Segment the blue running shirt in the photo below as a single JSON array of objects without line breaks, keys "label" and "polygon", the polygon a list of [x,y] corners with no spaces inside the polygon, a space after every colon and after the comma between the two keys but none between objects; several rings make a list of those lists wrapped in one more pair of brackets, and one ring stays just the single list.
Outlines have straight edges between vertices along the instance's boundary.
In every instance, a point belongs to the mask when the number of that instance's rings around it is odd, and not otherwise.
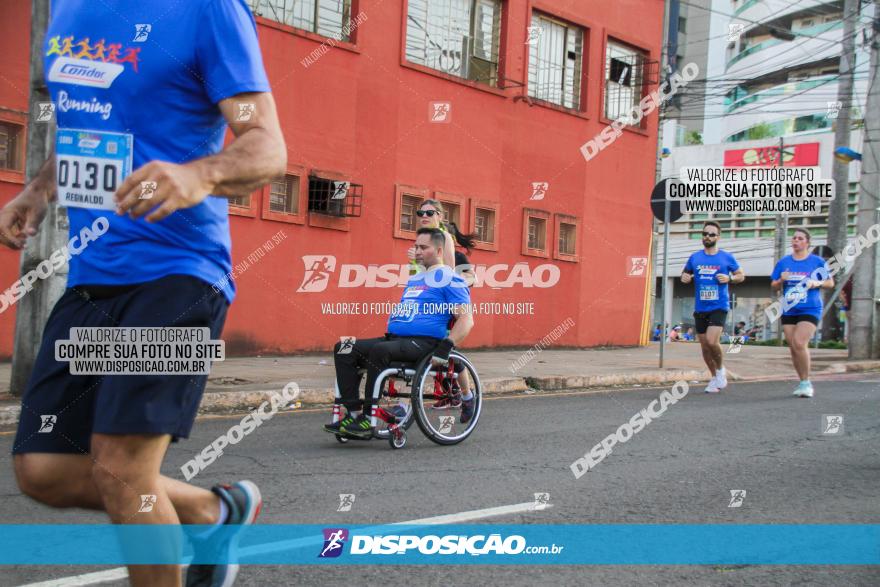
[{"label": "blue running shirt", "polygon": [[129,0],[52,0],[52,16],[45,43],[45,73],[59,127],[56,150],[59,205],[68,206],[71,237],[103,215],[109,220],[109,230],[70,260],[68,287],[83,284],[123,285],[154,280],[170,274],[188,274],[210,283],[221,282],[224,295],[231,303],[235,292],[232,280],[222,279],[232,268],[227,198],[210,196],[193,208],[181,209],[155,224],[115,215],[112,194],[130,172],[154,160],[180,164],[220,152],[227,127],[217,103],[243,92],[270,92],[262,61],[253,16],[243,0],[150,0],[142,3]]},{"label": "blue running shirt", "polygon": [[794,259],[792,255],[784,256],[775,266],[771,276],[771,280],[779,280],[783,272],[789,272],[788,279],[783,283],[784,309],[783,316],[810,315],[820,319],[822,313],[823,303],[819,288],[806,289],[805,285],[798,287],[802,280],[809,280],[826,281],[830,275],[828,268],[824,260],[816,255],[811,254],[804,259],[799,261]]},{"label": "blue running shirt", "polygon": [[441,266],[434,270],[419,273],[409,278],[400,303],[389,316],[387,332],[399,336],[428,336],[442,339],[447,336],[447,325],[452,317],[451,304],[470,304],[470,295],[466,282],[448,266]]},{"label": "blue running shirt", "polygon": [[729,298],[728,283],[723,284],[718,282],[716,276],[720,274],[731,274],[737,271],[740,267],[733,255],[723,250],[719,250],[713,255],[707,255],[703,249],[692,254],[686,264],[684,270],[693,274],[693,281],[695,288],[695,312],[701,313],[719,310],[729,311]]}]

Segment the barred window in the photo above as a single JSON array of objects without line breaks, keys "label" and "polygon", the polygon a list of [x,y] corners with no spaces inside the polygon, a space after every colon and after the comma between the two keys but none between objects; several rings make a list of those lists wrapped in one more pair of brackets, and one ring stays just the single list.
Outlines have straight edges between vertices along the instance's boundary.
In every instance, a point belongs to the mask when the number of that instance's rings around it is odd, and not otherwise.
[{"label": "barred window", "polygon": [[237,196],[228,198],[228,206],[236,206],[246,208],[250,208],[251,202],[251,194],[246,196]]},{"label": "barred window", "polygon": [[350,41],[350,34],[351,0],[247,0],[248,4],[256,15],[284,24],[315,33],[338,40]]},{"label": "barred window", "polygon": [[642,97],[642,91],[645,80],[645,68],[646,58],[644,53],[610,40],[607,45],[605,75],[605,117],[611,120],[616,120],[620,119],[630,125],[638,125],[640,121],[632,115],[632,109],[637,106]]},{"label": "barred window", "polygon": [[400,214],[400,230],[415,231],[417,230],[417,225],[415,212],[418,208],[422,198],[419,196],[404,194],[401,199]]},{"label": "barred window", "polygon": [[298,176],[294,175],[285,175],[285,176],[272,181],[270,185],[269,200],[269,207],[271,212],[295,214],[299,214],[299,198],[300,180]]},{"label": "barred window", "polygon": [[576,232],[577,228],[575,224],[573,224],[562,222],[559,226],[559,253],[567,255],[575,255],[576,251]]},{"label": "barred window", "polygon": [[407,25],[406,57],[408,61],[463,78],[497,86],[500,37],[501,0],[410,0],[408,4]]},{"label": "barred window", "polygon": [[547,221],[545,218],[533,217],[528,217],[528,249],[545,250],[546,246],[546,233]]},{"label": "barred window", "polygon": [[23,163],[19,154],[19,143],[24,130],[24,126],[4,121],[0,121],[0,169],[19,171],[22,170]]},{"label": "barred window", "polygon": [[491,209],[477,208],[475,212],[475,226],[476,240],[486,243],[494,243],[495,225],[495,211]]},{"label": "barred window", "polygon": [[532,26],[529,32],[529,96],[570,108],[580,109],[583,53],[583,32],[581,28],[565,24],[538,13],[533,13]]}]

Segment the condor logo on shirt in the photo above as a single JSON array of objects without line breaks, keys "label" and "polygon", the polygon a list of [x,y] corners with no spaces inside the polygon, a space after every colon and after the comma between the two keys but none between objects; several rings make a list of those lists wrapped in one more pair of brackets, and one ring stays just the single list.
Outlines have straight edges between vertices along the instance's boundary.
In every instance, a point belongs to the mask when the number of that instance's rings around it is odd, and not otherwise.
[{"label": "condor logo on shirt", "polygon": [[712,275],[716,274],[719,270],[721,266],[715,265],[698,265],[698,271],[700,275]]},{"label": "condor logo on shirt", "polygon": [[55,60],[48,74],[48,81],[103,88],[109,88],[112,83],[123,71],[124,67],[118,64],[99,62],[64,57],[60,57]]}]

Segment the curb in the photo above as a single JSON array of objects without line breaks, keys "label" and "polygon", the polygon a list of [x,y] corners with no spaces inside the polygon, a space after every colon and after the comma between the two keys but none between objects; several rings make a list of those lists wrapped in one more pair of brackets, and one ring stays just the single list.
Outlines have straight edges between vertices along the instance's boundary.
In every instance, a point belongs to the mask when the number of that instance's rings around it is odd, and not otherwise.
[{"label": "curb", "polygon": [[[494,395],[515,392],[544,391],[562,391],[587,388],[604,388],[628,385],[661,385],[683,380],[706,380],[706,372],[702,370],[669,370],[669,371],[634,374],[615,374],[579,376],[503,377],[482,380],[485,395]],[[240,413],[256,408],[279,392],[281,388],[264,390],[211,392],[204,393],[198,415]],[[880,370],[880,361],[867,360],[832,364],[818,373],[827,374]],[[333,402],[334,388],[310,388],[301,390],[299,401],[304,405],[327,405]],[[0,406],[0,426],[16,425],[19,419],[20,405]],[[729,372],[729,379],[739,381],[761,380],[761,377],[741,377]]]}]

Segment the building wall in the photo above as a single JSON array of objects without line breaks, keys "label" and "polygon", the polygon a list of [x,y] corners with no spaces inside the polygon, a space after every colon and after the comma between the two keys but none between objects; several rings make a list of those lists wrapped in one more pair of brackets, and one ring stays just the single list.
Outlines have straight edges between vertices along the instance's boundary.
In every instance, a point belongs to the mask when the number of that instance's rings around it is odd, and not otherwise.
[{"label": "building wall", "polygon": [[[654,0],[588,1],[573,3],[514,0],[503,2],[501,57],[507,89],[496,89],[404,63],[405,4],[361,1],[351,13],[365,15],[351,43],[336,42],[258,18],[260,41],[288,146],[289,173],[300,177],[300,215],[269,214],[268,187],[231,212],[233,264],[243,270],[236,277],[239,296],[230,310],[223,336],[232,355],[328,349],[341,335],[365,337],[383,333],[387,315],[338,316],[323,313],[321,303],[399,302],[401,288],[337,288],[342,264],[404,264],[413,237],[398,230],[400,192],[438,196],[462,205],[462,228],[469,233],[475,227],[470,214],[477,205],[496,210],[496,244],[471,252],[474,264],[552,264],[560,269],[560,280],[554,288],[473,288],[473,302],[534,303],[534,316],[479,315],[466,347],[532,345],[570,317],[576,323],[556,345],[639,344],[646,290],[645,277],[628,277],[628,257],[648,255],[651,219],[646,200],[654,181],[657,119],[653,114],[640,130],[626,130],[613,146],[586,163],[578,148],[610,122],[601,118],[605,42],[609,36],[641,48],[654,60],[659,60],[663,4]],[[528,60],[527,29],[531,8],[586,28],[583,112],[573,112],[524,99]],[[309,174],[363,185],[361,217],[337,218],[305,212]],[[304,280],[306,255],[334,256],[337,268],[324,292],[297,292]],[[547,253],[524,255],[524,211],[527,207],[549,215]],[[557,219],[577,221],[577,256],[554,255]],[[452,111],[449,123],[430,122],[431,102],[449,102]],[[544,199],[532,200],[534,182],[550,183]],[[0,349],[12,340],[4,336]]]},{"label": "building wall", "polygon": [[[9,122],[26,127],[28,103],[29,73],[28,59],[30,38],[30,2],[26,0],[4,0],[0,5],[0,122]],[[23,155],[19,161],[22,169],[12,171],[0,169],[0,206],[4,205],[21,191],[24,182]],[[0,292],[18,279],[20,254],[0,246]],[[13,305],[0,314],[0,360],[11,358],[16,309]],[[24,153],[26,132],[21,132],[20,153]]]}]

